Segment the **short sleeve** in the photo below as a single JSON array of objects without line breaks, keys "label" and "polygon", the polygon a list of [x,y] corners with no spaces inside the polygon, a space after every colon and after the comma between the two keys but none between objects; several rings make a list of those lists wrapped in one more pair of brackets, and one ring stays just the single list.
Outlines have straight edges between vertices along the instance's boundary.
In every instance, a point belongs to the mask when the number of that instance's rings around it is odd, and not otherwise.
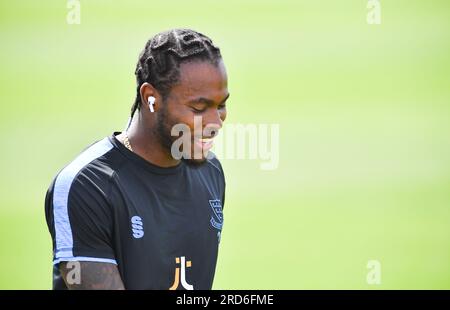
[{"label": "short sleeve", "polygon": [[53,242],[53,263],[57,264],[62,261],[91,261],[117,264],[114,253],[113,238],[113,219],[112,210],[108,198],[109,179],[100,172],[89,166],[79,171],[73,179],[69,179],[63,170],[57,177],[48,190],[46,197],[46,215],[47,223]]},{"label": "short sleeve", "polygon": [[219,177],[220,181],[219,182],[220,186],[220,190],[222,193],[222,199],[221,203],[222,205],[222,209],[224,208],[225,200],[226,184],[225,175],[221,164],[217,157],[214,154],[211,160],[211,161],[211,162],[215,168],[219,171],[220,176]]}]

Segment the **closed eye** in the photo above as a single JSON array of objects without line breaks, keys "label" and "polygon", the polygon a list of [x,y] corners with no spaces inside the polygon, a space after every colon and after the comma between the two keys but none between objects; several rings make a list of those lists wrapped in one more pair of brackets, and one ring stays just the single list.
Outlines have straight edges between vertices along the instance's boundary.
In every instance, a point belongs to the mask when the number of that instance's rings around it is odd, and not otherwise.
[{"label": "closed eye", "polygon": [[[211,107],[215,105],[214,101],[213,100],[201,97],[190,101],[192,111],[195,113],[202,113],[206,111],[208,107]],[[217,109],[221,110],[226,108],[226,104],[225,103],[229,96],[229,94],[218,104]]]},{"label": "closed eye", "polygon": [[201,113],[205,112],[207,108],[206,107],[201,109],[200,109],[193,107],[192,106],[192,111],[195,113]]}]

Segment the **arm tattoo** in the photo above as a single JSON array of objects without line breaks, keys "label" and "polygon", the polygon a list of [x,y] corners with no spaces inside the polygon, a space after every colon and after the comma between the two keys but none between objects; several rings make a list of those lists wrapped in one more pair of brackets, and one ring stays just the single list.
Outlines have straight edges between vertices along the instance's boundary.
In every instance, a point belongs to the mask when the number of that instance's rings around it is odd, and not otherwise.
[{"label": "arm tattoo", "polygon": [[59,265],[60,272],[68,289],[75,290],[124,290],[125,288],[116,265],[108,263],[94,262],[61,262]]}]

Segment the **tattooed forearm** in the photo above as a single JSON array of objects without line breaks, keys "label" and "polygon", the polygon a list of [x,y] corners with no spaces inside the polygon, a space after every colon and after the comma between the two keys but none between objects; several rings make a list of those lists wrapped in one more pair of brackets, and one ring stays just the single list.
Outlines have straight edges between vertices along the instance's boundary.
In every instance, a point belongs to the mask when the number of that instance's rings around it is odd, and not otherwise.
[{"label": "tattooed forearm", "polygon": [[68,289],[81,290],[125,290],[124,285],[120,276],[119,271],[116,265],[108,263],[92,262],[60,262],[59,269]]}]

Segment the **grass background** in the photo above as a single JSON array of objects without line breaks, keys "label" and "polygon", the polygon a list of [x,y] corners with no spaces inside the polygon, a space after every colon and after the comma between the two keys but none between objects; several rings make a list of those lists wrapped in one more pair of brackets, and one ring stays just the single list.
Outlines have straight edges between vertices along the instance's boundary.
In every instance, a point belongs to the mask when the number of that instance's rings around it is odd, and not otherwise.
[{"label": "grass background", "polygon": [[[149,37],[162,30],[177,27],[189,27],[209,35],[221,49],[228,70],[230,95],[227,123],[280,123],[280,164],[276,171],[261,171],[258,161],[223,160],[227,181],[225,222],[214,287],[218,289],[450,289],[450,15],[450,1],[381,0],[381,25],[367,25],[367,0],[330,1],[136,1],[81,0],[81,25],[67,25],[66,1],[0,1],[0,146],[0,289],[51,289],[51,243],[44,218],[44,196],[49,183],[58,171],[90,143],[123,128],[134,97],[134,68],[140,51]],[[367,261],[381,261],[382,285],[367,285]]]}]

